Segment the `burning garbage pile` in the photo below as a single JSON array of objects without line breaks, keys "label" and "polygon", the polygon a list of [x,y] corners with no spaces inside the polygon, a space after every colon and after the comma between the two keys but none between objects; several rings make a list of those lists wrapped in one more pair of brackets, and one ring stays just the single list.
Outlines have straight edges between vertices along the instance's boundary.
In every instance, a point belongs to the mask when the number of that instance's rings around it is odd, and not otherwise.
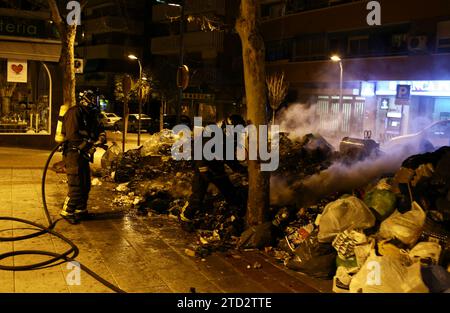
[{"label": "burning garbage pile", "polygon": [[115,144],[105,153],[102,159],[103,176],[119,184],[116,188],[118,195],[113,201],[118,205],[131,207],[137,210],[138,214],[145,215],[149,209],[158,213],[171,213],[177,216],[177,211],[185,203],[181,201],[189,196],[192,173],[190,162],[173,160],[171,156],[171,148],[177,137],[170,131],[165,131],[154,134],[142,147],[122,153],[121,149]]},{"label": "burning garbage pile", "polygon": [[[280,210],[271,225],[266,226],[279,237],[271,253],[289,268],[315,277],[328,279],[333,277],[333,292],[442,292],[450,290],[450,188],[450,147],[444,147],[433,153],[413,156],[404,161],[401,168],[396,173],[355,189],[348,190],[349,194],[335,193],[323,198],[314,206],[287,207]],[[264,241],[263,246],[270,244]]]},{"label": "burning garbage pile", "polygon": [[[391,162],[379,155],[358,156],[353,164],[349,163],[352,153],[336,152],[323,137],[309,134],[298,140],[293,140],[283,133],[280,138],[280,168],[271,178],[272,221],[246,230],[242,209],[228,205],[212,185],[204,201],[205,210],[196,217],[197,240],[186,249],[186,254],[202,258],[214,251],[223,251],[231,248],[252,249],[264,249],[289,268],[318,278],[333,279],[333,291],[338,292],[442,292],[450,289],[450,275],[447,268],[450,264],[450,147],[445,147],[433,153],[413,156],[402,162],[395,159]],[[128,151],[123,155],[114,152],[114,157],[105,155],[105,167],[120,185],[116,188],[120,194],[116,201],[125,202],[144,215],[148,211],[177,216],[189,199],[193,169],[190,162],[172,160],[170,150],[175,138],[171,132],[156,133],[141,149]],[[247,177],[236,172],[232,177],[233,184],[244,192],[247,187]]]},{"label": "burning garbage pile", "polygon": [[[172,158],[171,149],[177,138],[171,131],[165,130],[160,133],[154,134],[140,149],[130,150],[123,154],[117,146],[113,145],[105,154],[102,161],[102,165],[105,172],[103,176],[113,180],[118,184],[116,188],[117,196],[113,201],[118,205],[129,207],[139,215],[146,215],[150,212],[157,214],[167,214],[176,219],[183,207],[187,204],[191,192],[192,180],[194,170],[191,161],[177,161]],[[195,225],[197,232],[198,241],[192,244],[187,251],[191,254],[198,256],[204,256],[214,251],[229,249],[234,246],[245,226],[243,213],[244,209],[227,205],[223,198],[217,191],[214,186],[210,186],[204,202],[205,208],[201,215],[196,216]],[[245,194],[247,187],[247,179],[242,173],[228,173],[233,184]]]}]

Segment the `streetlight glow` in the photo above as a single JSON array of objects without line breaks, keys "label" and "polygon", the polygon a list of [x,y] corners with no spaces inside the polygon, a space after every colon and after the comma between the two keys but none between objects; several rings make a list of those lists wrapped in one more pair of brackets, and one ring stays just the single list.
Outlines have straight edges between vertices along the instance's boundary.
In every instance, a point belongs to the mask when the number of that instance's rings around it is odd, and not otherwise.
[{"label": "streetlight glow", "polygon": [[341,60],[341,58],[337,55],[332,55],[330,59],[334,62],[340,62]]}]

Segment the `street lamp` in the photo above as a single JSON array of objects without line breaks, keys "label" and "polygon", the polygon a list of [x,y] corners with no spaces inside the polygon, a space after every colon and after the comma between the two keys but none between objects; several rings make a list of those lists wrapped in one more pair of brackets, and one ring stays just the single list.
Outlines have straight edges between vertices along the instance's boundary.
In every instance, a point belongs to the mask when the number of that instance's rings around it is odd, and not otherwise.
[{"label": "street lamp", "polygon": [[139,89],[139,95],[138,93],[139,101],[139,109],[138,114],[139,112],[138,119],[138,140],[137,145],[140,146],[141,132],[141,125],[142,105],[142,65],[138,57],[132,54],[131,54],[127,56],[129,57],[128,58],[132,60],[137,60],[139,65],[139,85],[138,83]]},{"label": "street lamp", "polygon": [[[177,3],[167,2],[166,1],[167,5],[177,7],[181,9],[180,22],[180,37],[179,58],[179,69],[181,69],[184,65],[184,25],[185,9],[184,0],[181,1],[181,3]],[[181,111],[183,96],[183,92],[184,88],[183,88],[180,83],[179,90],[179,99],[176,110],[176,120],[177,124],[179,124],[181,120]]]},{"label": "street lamp", "polygon": [[342,59],[337,55],[333,55],[330,59],[334,62],[339,63],[340,69],[340,93],[339,102],[340,108],[342,107],[343,89],[343,68]]}]

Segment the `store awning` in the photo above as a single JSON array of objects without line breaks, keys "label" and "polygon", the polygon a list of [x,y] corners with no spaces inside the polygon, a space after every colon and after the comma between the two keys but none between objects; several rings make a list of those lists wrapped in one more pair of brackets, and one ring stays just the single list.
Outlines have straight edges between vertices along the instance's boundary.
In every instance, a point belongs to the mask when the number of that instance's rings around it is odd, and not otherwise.
[{"label": "store awning", "polygon": [[8,41],[4,41],[0,40],[0,58],[13,59],[19,59],[39,61],[54,62],[58,62],[60,58],[61,48],[61,44],[57,43],[38,43],[26,42]]}]

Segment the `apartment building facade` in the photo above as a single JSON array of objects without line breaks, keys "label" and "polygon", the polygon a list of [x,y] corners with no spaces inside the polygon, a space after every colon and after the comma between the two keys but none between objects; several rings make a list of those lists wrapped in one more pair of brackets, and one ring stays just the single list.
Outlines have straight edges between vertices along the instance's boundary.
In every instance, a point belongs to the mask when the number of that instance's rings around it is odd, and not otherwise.
[{"label": "apartment building facade", "polygon": [[139,74],[139,63],[128,59],[128,55],[132,54],[138,57],[143,65],[148,57],[146,52],[148,45],[147,33],[151,12],[151,6],[147,0],[89,0],[86,7],[83,11],[82,25],[77,37],[76,57],[81,61],[82,69],[77,76],[77,89],[98,89],[105,97],[105,102],[102,102],[103,109],[107,111],[120,111],[121,104],[115,102],[114,89],[116,75],[130,74],[136,78]]},{"label": "apartment building facade", "polygon": [[[190,77],[189,87],[184,91],[183,97],[182,114],[190,116],[201,116],[208,121],[215,121],[230,113],[236,112],[240,113],[243,107],[242,58],[239,38],[233,31],[235,20],[239,6],[239,1],[231,0],[185,0],[177,3],[184,5],[185,12],[183,41],[184,63],[189,67]],[[151,51],[154,56],[162,57],[169,65],[168,69],[175,72],[178,68],[180,56],[180,27],[181,7],[172,5],[171,0],[153,6],[153,20],[155,31],[154,36],[151,40]],[[175,94],[169,101],[167,108],[167,113],[173,113],[176,106],[177,99]]]},{"label": "apartment building facade", "polygon": [[[266,44],[267,72],[284,72],[290,84],[291,101],[314,107],[319,125],[324,131],[344,135],[362,136],[365,130],[372,130],[373,138],[382,141],[394,136],[413,132],[437,120],[450,118],[450,2],[445,0],[430,0],[425,3],[419,0],[380,0],[381,25],[370,26],[367,22],[367,16],[371,11],[366,8],[369,1],[361,0],[262,0],[260,7],[263,34]],[[409,85],[411,89],[410,101],[403,105],[396,104],[397,85]],[[333,55],[340,57],[343,67],[343,101],[340,103],[340,65],[330,60]],[[326,116],[335,116],[338,122],[332,124]]]}]

